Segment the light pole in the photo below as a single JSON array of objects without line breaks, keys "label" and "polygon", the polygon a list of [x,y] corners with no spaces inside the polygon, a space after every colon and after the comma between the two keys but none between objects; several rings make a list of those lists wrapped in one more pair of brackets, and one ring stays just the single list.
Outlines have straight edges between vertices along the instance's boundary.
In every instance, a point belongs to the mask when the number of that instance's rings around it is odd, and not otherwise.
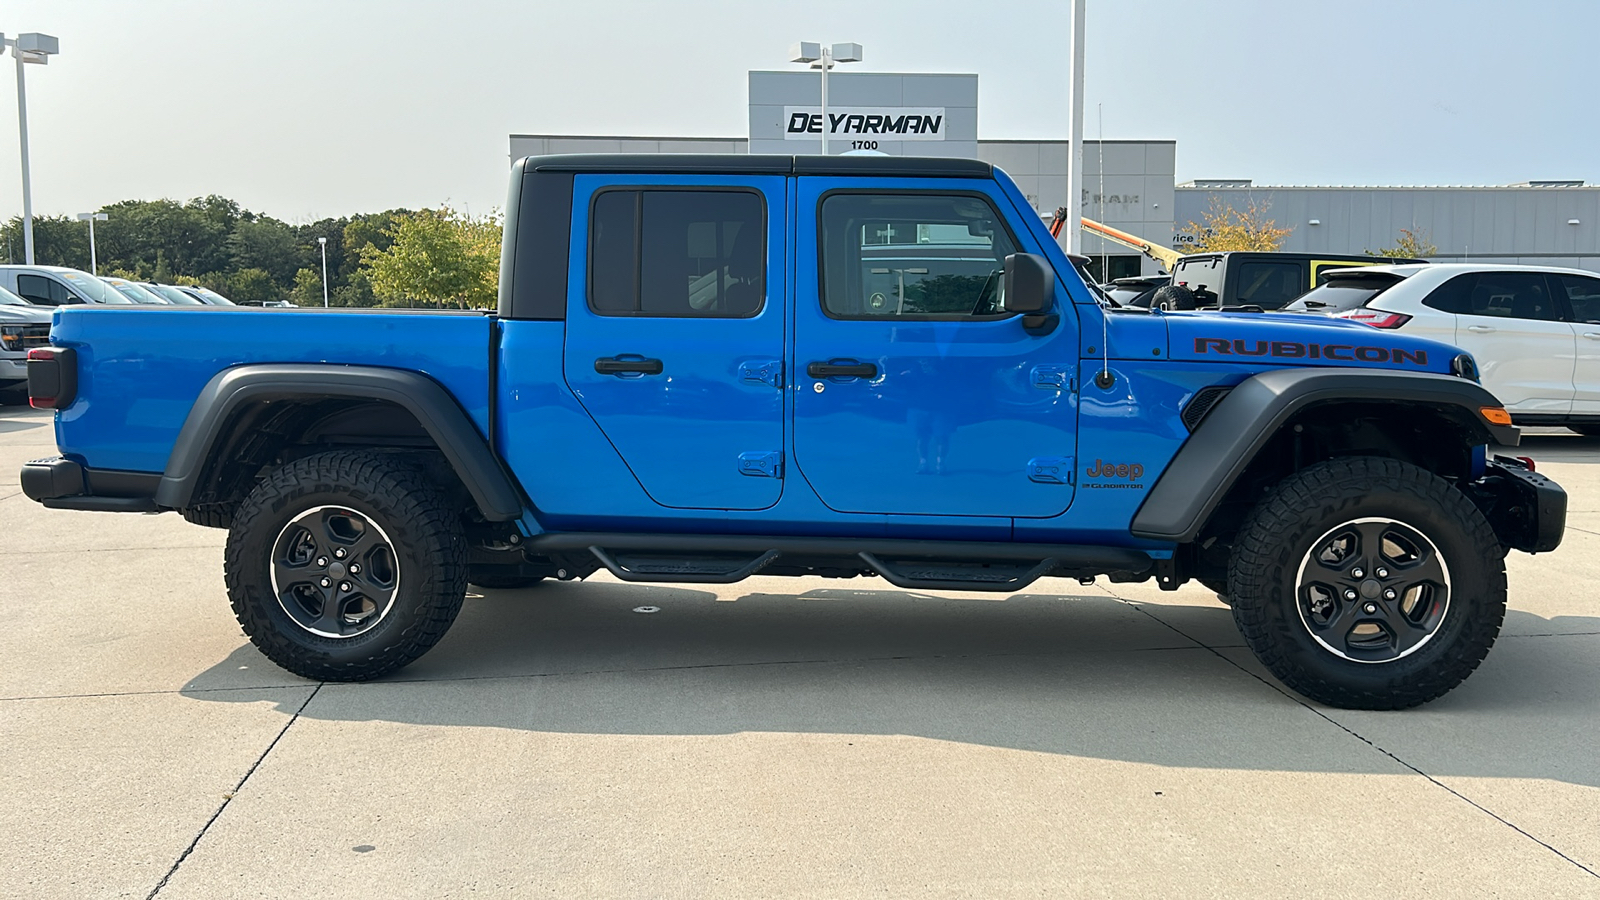
[{"label": "light pole", "polygon": [[827,156],[830,127],[827,110],[828,100],[827,82],[829,69],[836,63],[857,62],[862,60],[862,46],[855,43],[837,43],[830,46],[814,42],[798,42],[791,47],[791,62],[810,64],[812,68],[819,68],[821,72],[821,153]]},{"label": "light pole", "polygon": [[6,39],[0,33],[0,53],[5,46],[10,46],[16,61],[16,69],[21,157],[23,209],[23,223],[26,265],[34,264],[34,245],[33,234],[25,91],[24,64],[48,64],[48,56],[60,53],[58,38],[40,33],[23,33],[12,39]]},{"label": "light pole", "polygon": [[1085,0],[1073,0],[1071,15],[1071,38],[1068,69],[1070,79],[1069,90],[1070,103],[1069,116],[1069,152],[1067,198],[1068,219],[1064,229],[1067,236],[1067,252],[1081,254],[1082,242],[1083,144],[1085,17]]},{"label": "light pole", "polygon": [[91,274],[97,275],[97,265],[94,226],[95,221],[108,221],[108,213],[78,213],[76,219],[88,222],[91,257]]},{"label": "light pole", "polygon": [[318,236],[318,242],[321,250],[322,272],[322,284],[324,296],[324,309],[329,308],[329,296],[327,278],[327,271],[326,248],[327,238],[324,236]]}]

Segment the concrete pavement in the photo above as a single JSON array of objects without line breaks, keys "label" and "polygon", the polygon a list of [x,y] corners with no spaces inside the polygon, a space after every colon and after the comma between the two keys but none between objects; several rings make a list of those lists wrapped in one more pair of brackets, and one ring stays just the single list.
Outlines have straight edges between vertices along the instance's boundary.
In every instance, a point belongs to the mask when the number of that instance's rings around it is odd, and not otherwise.
[{"label": "concrete pavement", "polygon": [[1379,714],[1326,709],[1284,692],[1243,647],[1226,608],[1196,585],[1168,594],[1144,586],[1047,580],[1018,595],[901,592],[877,580],[759,579],[713,589],[618,584],[607,579],[473,595],[445,641],[415,665],[378,684],[316,684],[286,674],[261,658],[238,631],[221,586],[221,534],[176,518],[48,511],[19,496],[17,466],[54,450],[47,415],[3,406],[0,429],[0,872],[0,897],[909,896],[1600,896],[1600,613],[1592,592],[1600,566],[1600,441],[1555,433],[1530,438],[1523,448],[1571,492],[1573,526],[1556,554],[1511,557],[1512,610],[1490,659],[1461,689],[1416,711]]}]

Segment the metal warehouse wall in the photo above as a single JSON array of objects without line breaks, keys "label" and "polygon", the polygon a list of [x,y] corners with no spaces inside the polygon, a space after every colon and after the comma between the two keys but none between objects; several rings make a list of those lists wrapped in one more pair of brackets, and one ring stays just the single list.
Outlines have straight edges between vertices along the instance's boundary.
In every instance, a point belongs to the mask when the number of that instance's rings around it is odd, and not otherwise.
[{"label": "metal warehouse wall", "polygon": [[1175,197],[1177,228],[1201,219],[1214,197],[1236,209],[1245,209],[1252,199],[1267,206],[1267,217],[1291,231],[1282,249],[1289,251],[1356,253],[1393,246],[1403,228],[1411,229],[1439,248],[1436,261],[1478,261],[1565,266],[1600,271],[1600,187],[1299,187],[1210,188],[1178,186]]}]

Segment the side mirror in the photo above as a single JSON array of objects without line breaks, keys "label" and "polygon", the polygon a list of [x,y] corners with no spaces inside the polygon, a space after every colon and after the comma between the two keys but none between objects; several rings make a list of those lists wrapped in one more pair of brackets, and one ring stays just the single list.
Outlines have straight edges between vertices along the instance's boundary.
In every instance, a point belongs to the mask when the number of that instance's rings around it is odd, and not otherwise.
[{"label": "side mirror", "polygon": [[1026,316],[1042,313],[1048,308],[1053,294],[1054,272],[1044,258],[1036,254],[1014,253],[1004,259],[1004,303],[1006,312],[1022,313]]}]

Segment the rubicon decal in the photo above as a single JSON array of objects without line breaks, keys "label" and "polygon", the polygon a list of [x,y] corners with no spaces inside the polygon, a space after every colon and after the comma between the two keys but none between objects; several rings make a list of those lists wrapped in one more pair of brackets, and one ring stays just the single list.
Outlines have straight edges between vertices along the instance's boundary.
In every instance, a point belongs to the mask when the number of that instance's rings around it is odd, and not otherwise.
[{"label": "rubicon decal", "polygon": [[1427,351],[1422,349],[1391,348],[1367,345],[1324,344],[1277,341],[1207,338],[1195,338],[1194,353],[1201,354],[1259,357],[1319,359],[1376,363],[1409,363],[1421,366],[1427,365],[1428,359]]},{"label": "rubicon decal", "polygon": [[[829,137],[842,136],[864,136],[896,141],[945,141],[946,121],[944,108],[913,108],[847,107],[828,109],[827,124]],[[812,139],[821,135],[824,125],[820,107],[786,107],[784,111],[784,138],[790,140]]]},{"label": "rubicon decal", "polygon": [[1145,485],[1140,482],[1145,470],[1141,463],[1118,463],[1096,459],[1092,465],[1085,468],[1084,473],[1086,477],[1083,487],[1087,489],[1128,489],[1143,490]]}]

